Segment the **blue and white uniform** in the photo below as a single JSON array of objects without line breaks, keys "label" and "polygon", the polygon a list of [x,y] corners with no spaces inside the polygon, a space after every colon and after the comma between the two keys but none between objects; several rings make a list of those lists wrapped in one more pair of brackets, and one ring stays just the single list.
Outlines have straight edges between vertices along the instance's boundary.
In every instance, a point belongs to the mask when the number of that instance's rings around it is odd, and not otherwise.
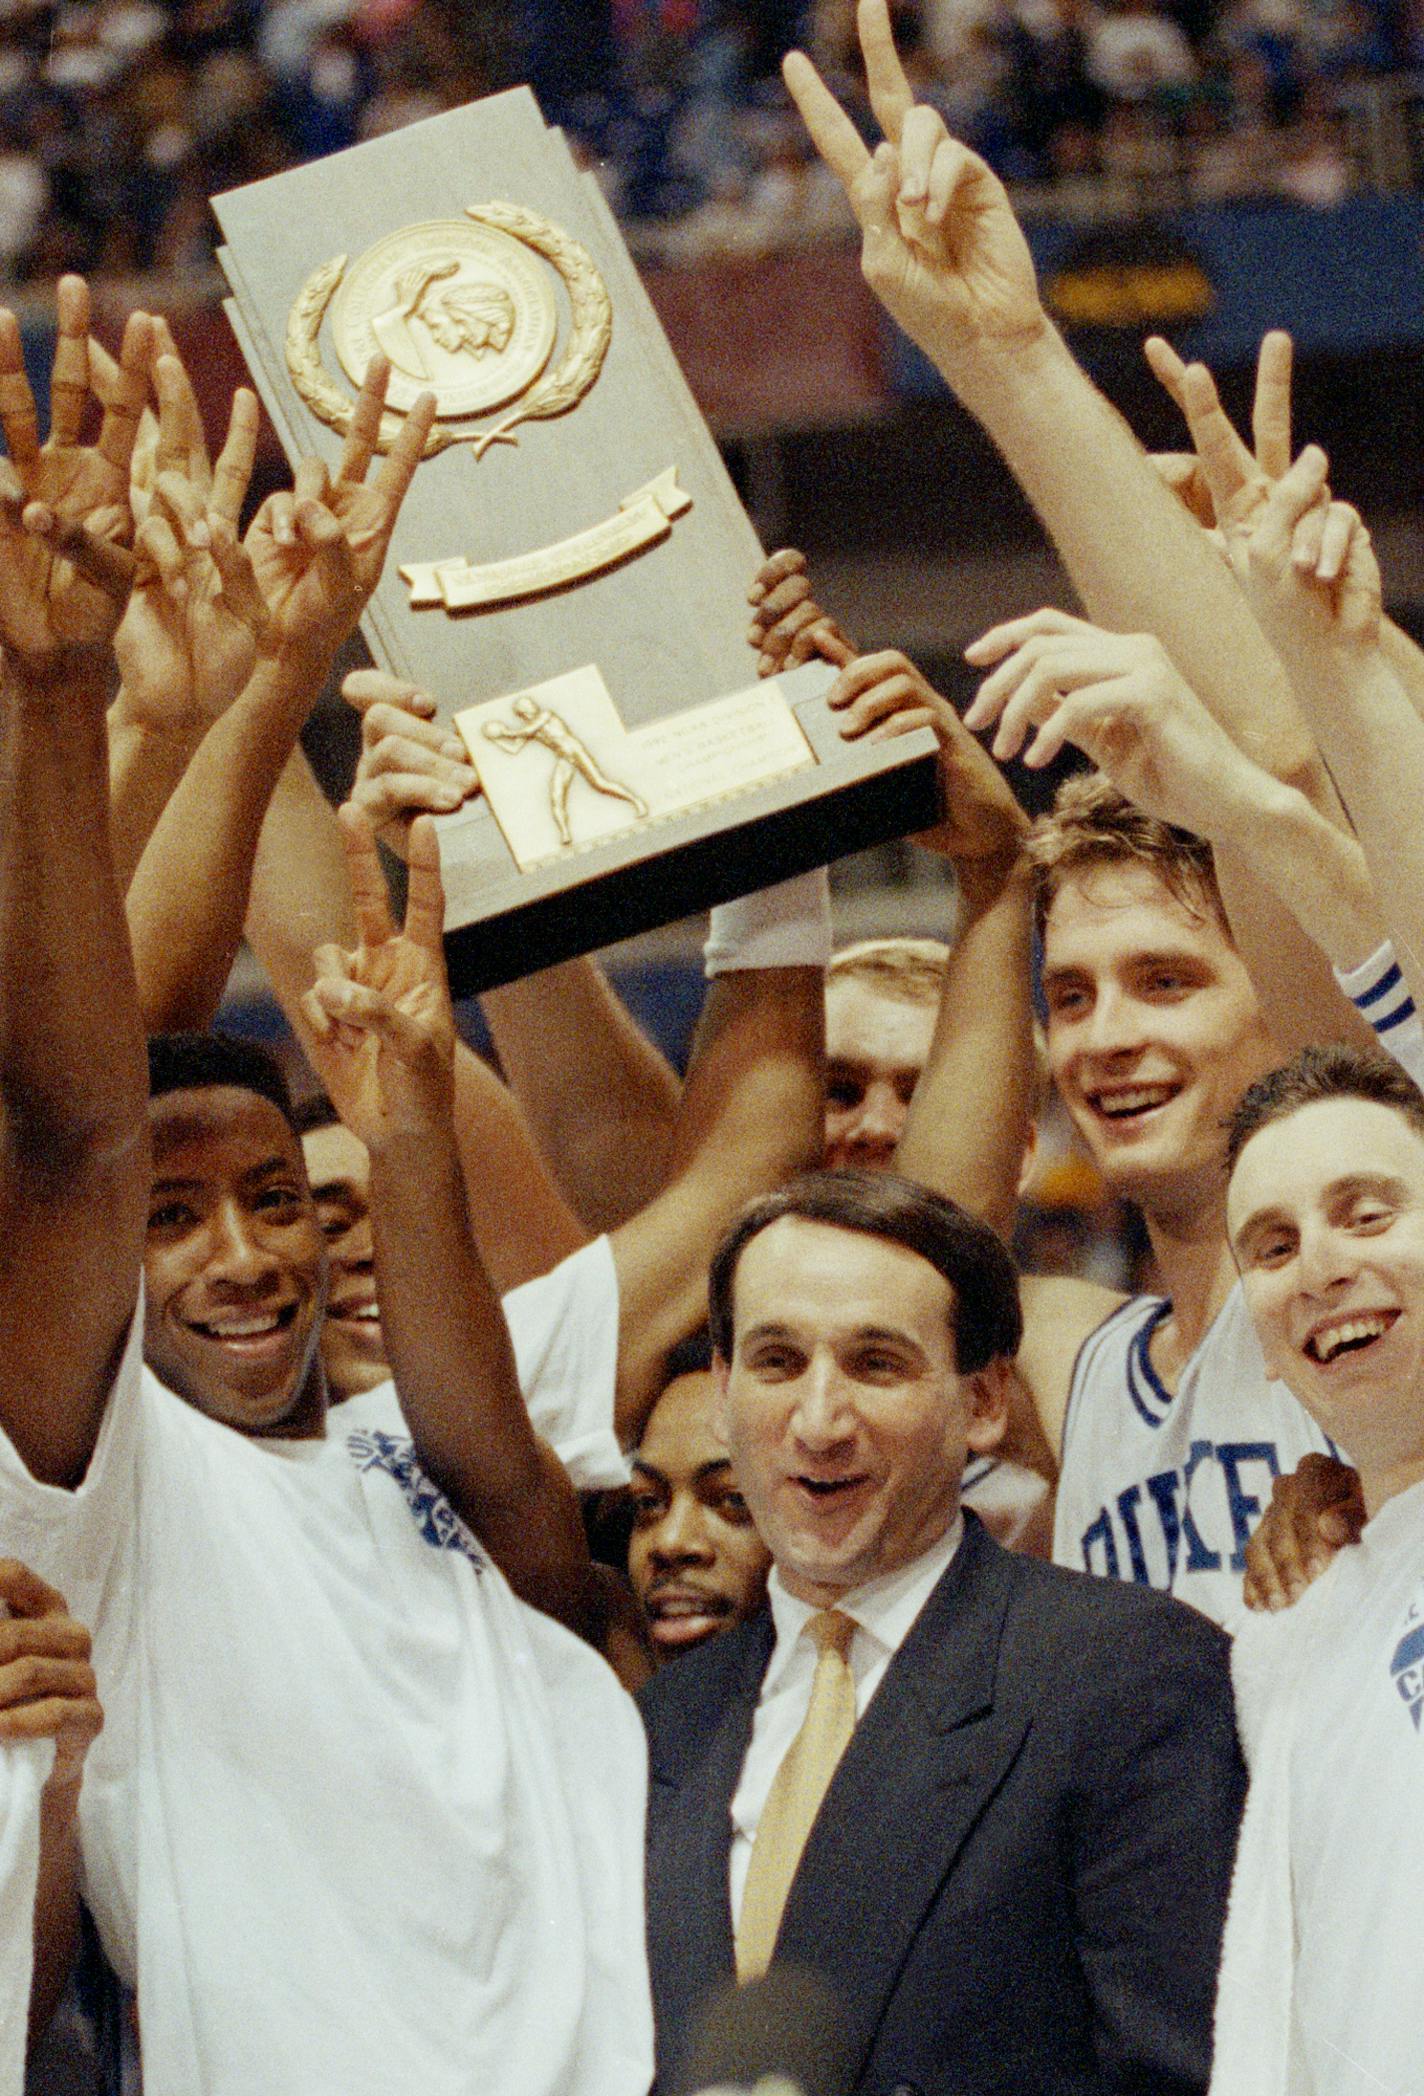
[{"label": "blue and white uniform", "polygon": [[1170,1302],[1160,1297],[1132,1297],[1085,1340],[1075,1364],[1067,1407],[1055,1517],[1054,1558],[1057,1563],[1170,1591],[1229,1628],[1241,1617],[1245,1547],[1270,1498],[1273,1477],[1291,1471],[1308,1452],[1335,1452],[1284,1383],[1269,1377],[1238,1283],[1183,1371],[1175,1395],[1162,1384],[1150,1360],[1151,1336],[1170,1312]]},{"label": "blue and white uniform", "polygon": [[1381,1047],[1393,1057],[1416,1084],[1424,1088],[1424,1027],[1404,979],[1391,943],[1387,939],[1369,959],[1352,971],[1335,970],[1337,982],[1374,1030]]}]

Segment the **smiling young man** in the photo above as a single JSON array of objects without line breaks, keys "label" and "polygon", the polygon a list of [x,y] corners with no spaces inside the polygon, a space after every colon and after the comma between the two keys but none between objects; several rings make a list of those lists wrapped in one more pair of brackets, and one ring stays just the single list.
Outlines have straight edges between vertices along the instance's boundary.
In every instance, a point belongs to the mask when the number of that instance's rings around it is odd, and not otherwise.
[{"label": "smiling young man", "polygon": [[[1171,1591],[1224,1623],[1239,1618],[1246,1547],[1276,1477],[1329,1443],[1286,1386],[1268,1375],[1236,1281],[1224,1228],[1223,1125],[1247,1085],[1280,1060],[1250,977],[1225,921],[1209,845],[1140,811],[1098,773],[1070,778],[1030,833],[1026,851],[1034,869],[1049,1069],[1078,1132],[1109,1189],[1141,1207],[1163,1292],[1128,1299],[1083,1280],[1028,1276],[1022,1284],[1025,1330],[1017,1370],[1050,1445],[1060,1451],[1053,1554],[1059,1563]],[[953,1173],[953,1131],[933,1109],[940,1092],[926,1090],[927,1111],[913,1110],[898,1155],[898,1168],[930,1185]],[[986,1023],[1001,1008],[1006,1039],[1029,985],[1000,976],[981,985]]]},{"label": "smiling young man", "polygon": [[[372,1152],[375,1213],[393,1218],[384,1307],[402,1428],[327,1429],[316,1349],[326,1264],[297,1141],[273,1085],[228,1062],[171,1061],[151,1103],[134,969],[110,842],[106,716],[110,640],[128,589],[126,467],[142,385],[130,385],[92,448],[78,443],[88,363],[88,304],[72,281],[61,296],[52,438],[39,450],[15,320],[0,312],[0,707],[0,1522],[7,1540],[93,1627],[94,1669],[109,1722],[92,1751],[78,1810],[85,1885],[109,1959],[138,1996],[145,2085],[157,2096],[309,2096],[402,2088],[635,2096],[647,2087],[652,2038],[641,1952],[642,1742],[635,1716],[601,1660],[520,1593],[576,1616],[590,1585],[577,1501],[525,1411],[507,1326],[469,1231],[451,1118],[454,1029],[443,972],[438,852],[428,831],[414,846],[405,933],[391,929],[371,838],[352,839],[353,868],[364,877],[361,940],[334,995],[356,1129]],[[341,521],[315,495],[298,500],[291,563],[341,580]],[[342,487],[358,486],[372,453],[357,427],[343,456]],[[124,370],[135,381],[145,327],[129,326]],[[144,1328],[176,1391],[142,1363]],[[146,1235],[155,1291],[142,1300]]]},{"label": "smiling young man", "polygon": [[[1246,1545],[1276,1476],[1329,1444],[1283,1383],[1268,1374],[1236,1284],[1223,1226],[1223,1126],[1248,1084],[1279,1060],[1252,982],[1224,920],[1209,845],[1139,812],[1099,775],[1069,781],[1034,835],[1049,1061],[1060,1095],[1108,1186],[1143,1211],[1163,1293],[1121,1302],[1082,1338],[1075,1357],[1052,1364],[1032,1335],[1040,1401],[1057,1421],[1062,1458],[1055,1526],[1057,1561],[1165,1587],[1226,1622],[1238,1617]],[[1029,1317],[1040,1305],[1093,1304],[1082,1283],[1029,1284]]]},{"label": "smiling young man", "polygon": [[1244,1097],[1232,1126],[1228,1223],[1246,1297],[1268,1361],[1358,1470],[1369,1519],[1358,1546],[1343,1552],[1290,1610],[1252,1618],[1235,1640],[1233,1663],[1251,1781],[1223,1965],[1216,2086],[1227,2096],[1309,2088],[1321,2096],[1413,2087],[1418,2075],[1417,2010],[1424,1973],[1418,1914],[1424,1875],[1424,1823],[1418,1810],[1424,1766],[1424,1098],[1396,1065],[1341,1049],[1312,1049],[1261,1081]]},{"label": "smiling young man", "polygon": [[239,1042],[207,1036],[165,1036],[150,1042],[150,1134],[154,1163],[145,1245],[145,1360],[164,1384],[209,1416],[251,1436],[320,1434],[327,1395],[316,1350],[327,1297],[328,1259],[298,1146],[289,1123],[285,1088],[266,1055]]},{"label": "smiling young man", "polygon": [[744,1498],[771,1553],[770,1610],[661,1671],[640,1696],[650,1740],[649,1941],[662,2083],[674,2086],[709,1995],[777,1964],[811,1966],[828,1981],[844,2012],[846,2085],[860,2092],[910,2086],[930,2096],[1006,2087],[1192,2091],[1206,2087],[1215,1970],[1241,1791],[1224,1642],[1216,1628],[1163,1596],[1081,1578],[1001,1550],[959,1502],[966,1461],[1001,1438],[1020,1317],[1013,1263],[988,1226],[890,1173],[815,1174],[747,1209],[718,1250],[710,1287],[724,1436]]}]

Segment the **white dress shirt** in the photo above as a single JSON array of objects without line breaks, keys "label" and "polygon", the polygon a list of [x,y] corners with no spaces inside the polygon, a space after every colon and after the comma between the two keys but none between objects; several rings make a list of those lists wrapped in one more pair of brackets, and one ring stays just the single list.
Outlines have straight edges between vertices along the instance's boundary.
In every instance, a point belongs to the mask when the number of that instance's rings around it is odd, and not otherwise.
[{"label": "white dress shirt", "polygon": [[[731,1809],[732,1835],[729,1860],[729,1885],[734,1929],[739,1917],[753,1842],[774,1778],[807,1714],[817,1657],[813,1642],[802,1634],[818,1607],[790,1595],[774,1567],[767,1586],[777,1641],[762,1685],[751,1737]],[[855,1681],[857,1722],[863,1716],[891,1661],[959,1547],[965,1524],[958,1510],[948,1529],[936,1543],[908,1564],[846,1592],[833,1606],[856,1623],[848,1661]]]}]

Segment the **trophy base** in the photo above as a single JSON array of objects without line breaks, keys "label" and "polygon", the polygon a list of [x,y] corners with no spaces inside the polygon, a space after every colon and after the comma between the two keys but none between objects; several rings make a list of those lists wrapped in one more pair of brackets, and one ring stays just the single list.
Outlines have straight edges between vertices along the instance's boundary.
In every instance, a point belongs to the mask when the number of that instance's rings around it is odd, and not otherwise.
[{"label": "trophy base", "polygon": [[[936,739],[928,728],[875,744],[842,742],[822,697],[795,707],[819,761],[735,798],[628,829],[536,869],[515,872],[489,806],[477,800],[458,815],[438,819],[447,892],[446,953],[453,993],[462,997],[505,984],[569,958],[601,948],[849,854],[937,823],[942,814]],[[834,673],[814,664],[781,680],[790,697],[804,683],[823,693]]]}]

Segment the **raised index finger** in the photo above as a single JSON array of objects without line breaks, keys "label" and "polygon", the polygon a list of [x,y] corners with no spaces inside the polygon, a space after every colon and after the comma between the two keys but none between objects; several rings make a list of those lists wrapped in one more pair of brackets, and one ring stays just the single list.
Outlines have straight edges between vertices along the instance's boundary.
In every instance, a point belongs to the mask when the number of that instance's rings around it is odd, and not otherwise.
[{"label": "raised index finger", "polygon": [[341,482],[363,482],[379,439],[391,367],[387,358],[377,355],[369,362],[354,406],[336,478]]},{"label": "raised index finger", "polygon": [[1182,407],[1213,498],[1219,520],[1223,518],[1226,504],[1244,488],[1255,474],[1255,461],[1222,408],[1213,377],[1205,365],[1195,362],[1184,371]]},{"label": "raised index finger", "polygon": [[259,425],[259,410],[255,394],[245,387],[239,387],[234,394],[227,436],[213,471],[210,507],[236,529],[253,471]]},{"label": "raised index finger", "polygon": [[87,284],[78,276],[68,275],[60,279],[57,295],[58,334],[52,364],[50,434],[53,444],[66,447],[77,445],[90,390],[88,339],[90,323],[90,302]]},{"label": "raised index finger", "polygon": [[35,486],[39,468],[38,414],[24,365],[21,336],[15,315],[7,309],[0,309],[0,419],[10,459],[22,488],[29,492]]},{"label": "raised index finger", "polygon": [[434,823],[429,816],[422,816],[412,825],[407,850],[408,879],[405,936],[425,952],[439,958],[443,967],[443,938],[445,907],[438,838]]},{"label": "raised index finger", "polygon": [[1263,472],[1273,480],[1280,478],[1291,463],[1291,411],[1292,341],[1284,331],[1272,330],[1263,339],[1259,355],[1253,410],[1253,433],[1256,461]]},{"label": "raised index finger", "polygon": [[885,135],[892,144],[898,144],[903,124],[914,103],[914,96],[895,46],[887,0],[860,0],[857,19],[871,105]]},{"label": "raised index finger", "polygon": [[782,67],[784,82],[820,155],[848,192],[868,162],[870,155],[852,121],[827,88],[809,59],[797,50],[786,54]]},{"label": "raised index finger", "polygon": [[106,399],[97,446],[100,455],[112,466],[128,475],[149,387],[153,345],[153,325],[149,315],[135,311],[128,316],[122,338],[117,375]]},{"label": "raised index finger", "polygon": [[374,484],[376,491],[389,505],[392,519],[398,511],[421,459],[435,418],[436,400],[431,392],[422,392],[409,409],[401,428],[378,472]]},{"label": "raised index finger", "polygon": [[157,472],[195,474],[201,493],[206,494],[207,445],[201,415],[186,369],[177,355],[165,350],[157,356],[154,366],[154,383],[159,405],[159,439],[156,457]]},{"label": "raised index finger", "polygon": [[378,946],[394,936],[388,893],[380,864],[373,833],[362,812],[348,802],[338,812],[359,939],[368,948]]}]

